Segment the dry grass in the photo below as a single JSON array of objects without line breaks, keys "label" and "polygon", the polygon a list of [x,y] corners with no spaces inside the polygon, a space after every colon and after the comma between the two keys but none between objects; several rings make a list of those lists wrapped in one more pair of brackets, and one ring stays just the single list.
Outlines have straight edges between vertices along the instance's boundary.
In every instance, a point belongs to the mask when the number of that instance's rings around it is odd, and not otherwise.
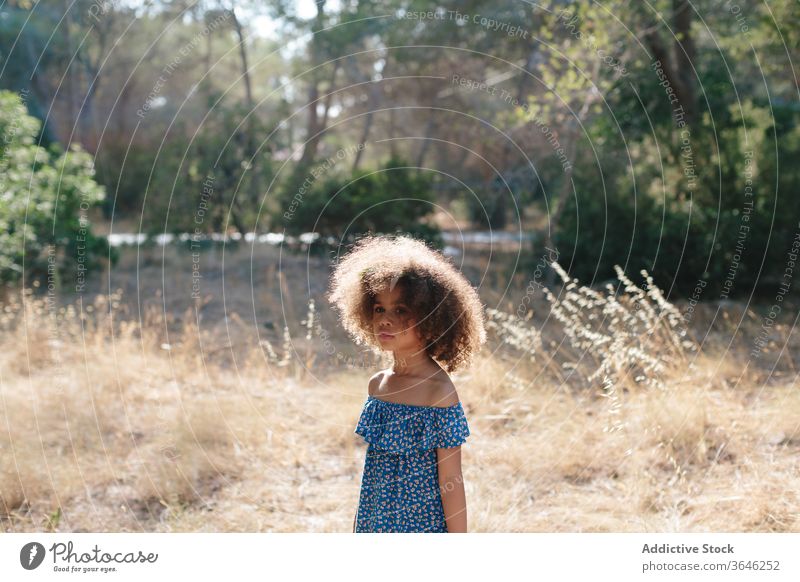
[{"label": "dry grass", "polygon": [[[148,288],[162,282],[145,271],[127,289],[80,306],[56,306],[28,291],[5,302],[0,327],[0,516],[5,531],[350,531],[357,500],[365,444],[353,431],[366,391],[366,380],[382,362],[357,361],[319,300],[302,313],[304,297],[321,297],[326,269],[306,269],[299,261],[268,269],[255,296],[261,312],[253,319],[247,253],[233,262],[234,275],[214,281],[215,258],[206,259],[207,293],[218,299],[225,285],[226,306],[180,300],[168,290],[169,302]],[[564,287],[533,302],[534,309],[520,317],[514,309],[489,309],[491,342],[471,369],[454,376],[473,433],[462,451],[471,531],[527,531],[800,532],[800,393],[793,382],[792,329],[776,325],[772,358],[746,365],[744,354],[760,321],[738,305],[728,306],[713,326],[706,326],[711,308],[698,309],[692,329],[683,329],[679,311],[650,283],[640,289],[620,272],[620,285],[602,291],[586,289],[562,273]],[[164,289],[179,289],[186,276],[178,268]],[[130,287],[142,289],[141,312]]]}]

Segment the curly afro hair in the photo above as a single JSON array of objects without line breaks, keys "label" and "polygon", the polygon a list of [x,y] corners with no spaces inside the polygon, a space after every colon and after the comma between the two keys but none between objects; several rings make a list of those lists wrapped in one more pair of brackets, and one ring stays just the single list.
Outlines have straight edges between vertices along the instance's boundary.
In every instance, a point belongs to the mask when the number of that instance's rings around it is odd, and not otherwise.
[{"label": "curly afro hair", "polygon": [[486,340],[483,306],[476,291],[465,277],[446,257],[423,242],[404,235],[367,235],[356,242],[348,253],[340,259],[333,269],[330,288],[326,297],[338,312],[343,326],[357,345],[366,345],[379,352],[381,348],[373,332],[372,319],[376,294],[388,288],[400,287],[403,300],[410,310],[416,322],[420,336],[425,340],[427,354],[450,372],[466,367]]}]

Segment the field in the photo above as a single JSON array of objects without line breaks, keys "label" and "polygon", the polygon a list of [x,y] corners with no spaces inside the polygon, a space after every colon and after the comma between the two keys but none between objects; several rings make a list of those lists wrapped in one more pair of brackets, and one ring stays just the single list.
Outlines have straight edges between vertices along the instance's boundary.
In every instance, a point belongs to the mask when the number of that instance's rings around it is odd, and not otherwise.
[{"label": "field", "polygon": [[[113,272],[95,275],[92,291],[76,303],[35,288],[6,296],[0,326],[0,517],[4,531],[145,531],[350,532],[357,502],[365,444],[353,431],[366,394],[366,380],[389,360],[363,355],[343,334],[324,301],[328,259],[289,254],[271,246],[211,249],[195,257],[179,247],[127,249]],[[549,296],[521,276],[505,282],[501,274],[483,277],[487,265],[477,258],[461,266],[479,287],[488,313],[490,340],[471,369],[453,376],[472,432],[462,449],[470,532],[800,532],[800,392],[796,383],[796,337],[786,304],[758,357],[750,356],[764,320],[764,309],[733,302],[700,302],[684,330],[686,303],[668,304],[653,285],[642,291],[640,274],[627,274],[616,295],[570,283]],[[524,296],[533,309],[517,315]]]}]

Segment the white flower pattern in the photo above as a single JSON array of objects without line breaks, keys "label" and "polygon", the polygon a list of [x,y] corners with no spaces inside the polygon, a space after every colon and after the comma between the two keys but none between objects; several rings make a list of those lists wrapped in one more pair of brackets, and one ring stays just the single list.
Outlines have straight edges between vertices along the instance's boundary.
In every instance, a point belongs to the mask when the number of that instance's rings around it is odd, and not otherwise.
[{"label": "white flower pattern", "polygon": [[355,533],[366,532],[447,532],[438,479],[436,448],[454,447],[464,443],[470,432],[461,402],[448,407],[418,406],[385,401],[369,395],[354,432],[362,436],[368,444],[366,454],[356,521]]}]

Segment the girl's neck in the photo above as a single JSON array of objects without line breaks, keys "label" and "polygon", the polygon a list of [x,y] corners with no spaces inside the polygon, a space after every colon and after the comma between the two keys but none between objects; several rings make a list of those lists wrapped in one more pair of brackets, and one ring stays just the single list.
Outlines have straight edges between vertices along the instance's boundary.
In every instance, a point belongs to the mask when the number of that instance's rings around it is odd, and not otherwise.
[{"label": "girl's neck", "polygon": [[392,368],[392,373],[399,376],[406,375],[415,375],[430,371],[431,364],[436,365],[424,350],[416,353],[398,355],[395,353]]}]

